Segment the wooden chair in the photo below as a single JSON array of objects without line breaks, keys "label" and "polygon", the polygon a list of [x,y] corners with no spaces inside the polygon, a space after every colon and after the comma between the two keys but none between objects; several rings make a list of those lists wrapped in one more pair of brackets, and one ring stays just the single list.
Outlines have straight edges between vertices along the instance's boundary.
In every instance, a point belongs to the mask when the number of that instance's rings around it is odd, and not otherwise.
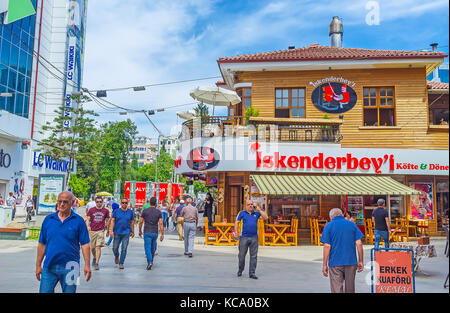
[{"label": "wooden chair", "polygon": [[365,241],[368,245],[369,244],[373,245],[375,240],[373,230],[373,226],[372,219],[365,219],[364,221],[365,237]]},{"label": "wooden chair", "polygon": [[427,230],[429,226],[429,224],[427,220],[422,220],[424,221],[419,221],[417,227],[421,236],[427,236]]},{"label": "wooden chair", "polygon": [[298,245],[298,239],[297,235],[298,229],[298,219],[292,219],[291,222],[291,228],[289,232],[285,232],[286,236],[288,240],[291,238],[293,239],[292,244],[296,246]]},{"label": "wooden chair", "polygon": [[310,238],[311,244],[314,244],[315,242],[315,232],[313,218],[309,218],[310,228]]},{"label": "wooden chair", "polygon": [[262,246],[269,245],[270,245],[274,243],[275,235],[275,233],[271,232],[266,232],[265,229],[264,221],[262,219],[258,219],[258,230],[259,244],[264,245]]},{"label": "wooden chair", "polygon": [[314,235],[314,244],[318,245],[319,246],[324,244],[320,242],[320,239],[321,233],[319,228],[318,219],[312,219]]},{"label": "wooden chair", "polygon": [[[209,230],[208,222],[208,218],[206,217],[204,218],[205,222],[205,243],[206,245],[211,244],[216,244],[218,240],[219,232],[220,231],[214,230]],[[210,238],[214,238],[214,240],[210,240]]]}]

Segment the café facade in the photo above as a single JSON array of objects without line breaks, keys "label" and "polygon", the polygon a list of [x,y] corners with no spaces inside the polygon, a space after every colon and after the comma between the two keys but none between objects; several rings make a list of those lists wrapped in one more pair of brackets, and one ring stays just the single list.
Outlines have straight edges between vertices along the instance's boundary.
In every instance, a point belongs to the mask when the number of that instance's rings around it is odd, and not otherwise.
[{"label": "caf\u00e9 facade", "polygon": [[[218,85],[236,91],[241,97],[241,103],[228,107],[227,116],[211,116],[184,122],[179,151],[175,163],[177,173],[193,179],[203,179],[214,189],[217,202],[216,220],[233,220],[249,199],[259,203],[273,220],[298,217],[300,230],[309,228],[309,219],[317,217],[327,218],[330,208],[338,207],[348,212],[363,230],[364,218],[369,218],[379,198],[385,199],[391,220],[402,217],[412,220],[426,220],[428,225],[427,233],[431,235],[442,234],[442,225],[448,223],[449,171],[448,84],[433,84],[425,79],[448,57],[441,52],[424,52],[358,49],[312,45],[308,47],[247,55],[219,58],[218,64],[224,80]],[[249,115],[249,107],[259,112]],[[438,113],[441,120],[430,118]],[[437,102],[440,111],[433,110]]]}]

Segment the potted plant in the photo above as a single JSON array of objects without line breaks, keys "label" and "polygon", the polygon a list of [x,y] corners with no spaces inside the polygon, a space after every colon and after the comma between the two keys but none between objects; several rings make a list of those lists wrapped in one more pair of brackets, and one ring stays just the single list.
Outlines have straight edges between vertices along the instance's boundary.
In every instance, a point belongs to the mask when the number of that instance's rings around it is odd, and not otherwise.
[{"label": "potted plant", "polygon": [[[332,126],[328,125],[323,125],[321,126],[320,126],[322,138],[323,141],[330,141],[333,136],[332,135]],[[323,117],[323,119],[332,119],[332,118],[328,116],[329,115],[325,113],[325,114]]]}]

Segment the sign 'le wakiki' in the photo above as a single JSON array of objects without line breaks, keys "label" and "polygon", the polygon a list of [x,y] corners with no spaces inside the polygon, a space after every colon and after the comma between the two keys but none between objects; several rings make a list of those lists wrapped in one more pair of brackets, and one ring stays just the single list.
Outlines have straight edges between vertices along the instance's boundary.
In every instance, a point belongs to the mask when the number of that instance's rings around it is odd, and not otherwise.
[{"label": "sign 'le wakiki'", "polygon": [[[40,153],[34,152],[33,159],[33,166],[36,166],[41,168],[45,167],[47,169],[63,172],[67,172],[69,164],[69,160],[64,160],[56,159],[50,156],[44,155]],[[71,170],[72,172],[73,170],[73,165]]]}]

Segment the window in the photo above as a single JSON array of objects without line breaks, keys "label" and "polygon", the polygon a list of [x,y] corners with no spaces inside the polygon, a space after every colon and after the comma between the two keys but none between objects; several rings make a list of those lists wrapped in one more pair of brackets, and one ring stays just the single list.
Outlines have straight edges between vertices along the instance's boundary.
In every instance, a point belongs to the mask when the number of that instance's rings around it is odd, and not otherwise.
[{"label": "window", "polygon": [[304,118],[305,116],[305,89],[301,88],[280,88],[275,90],[275,117],[283,117]]},{"label": "window", "polygon": [[363,97],[364,119],[364,126],[395,126],[395,112],[394,87],[368,87],[363,89]]},{"label": "window", "polygon": [[250,87],[247,87],[243,88],[238,88],[236,92],[241,99],[241,102],[239,103],[235,106],[235,110],[230,111],[230,113],[236,113],[236,116],[245,116],[245,112],[247,108],[251,106],[251,89]]},{"label": "window", "polygon": [[448,125],[449,119],[449,94],[429,94],[428,98],[429,114],[429,125]]}]

